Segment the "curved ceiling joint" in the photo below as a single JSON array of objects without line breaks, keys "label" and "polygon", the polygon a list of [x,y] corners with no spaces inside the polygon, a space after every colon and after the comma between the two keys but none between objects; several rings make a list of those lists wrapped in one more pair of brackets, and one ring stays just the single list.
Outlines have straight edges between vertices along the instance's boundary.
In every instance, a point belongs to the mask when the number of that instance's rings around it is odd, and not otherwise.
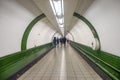
[{"label": "curved ceiling joint", "polygon": [[[96,46],[96,50],[100,50],[101,49],[101,45],[99,37],[97,32],[94,27],[86,18],[79,14],[75,12],[74,12],[73,16],[77,17],[77,18],[82,20],[83,22],[87,24],[91,31],[94,36],[95,40],[97,41],[99,41],[95,43],[97,43]],[[96,40],[96,39],[97,39],[98,40]]]},{"label": "curved ceiling joint", "polygon": [[30,33],[35,24],[40,20],[46,17],[45,14],[42,14],[40,15],[31,21],[31,22],[26,29],[23,35],[21,43],[21,51],[26,50],[27,49],[26,45],[27,47],[27,40]]}]

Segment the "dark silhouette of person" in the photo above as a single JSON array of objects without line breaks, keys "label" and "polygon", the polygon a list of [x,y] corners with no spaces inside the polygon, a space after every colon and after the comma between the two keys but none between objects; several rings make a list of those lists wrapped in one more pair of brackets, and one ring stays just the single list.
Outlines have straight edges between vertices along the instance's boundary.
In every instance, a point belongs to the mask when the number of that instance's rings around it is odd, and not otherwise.
[{"label": "dark silhouette of person", "polygon": [[66,37],[63,37],[63,44],[66,45]]},{"label": "dark silhouette of person", "polygon": [[59,47],[59,38],[57,38],[57,44]]},{"label": "dark silhouette of person", "polygon": [[54,47],[56,47],[57,41],[56,37],[54,37],[53,42]]},{"label": "dark silhouette of person", "polygon": [[61,37],[60,39],[61,47],[63,42]]}]

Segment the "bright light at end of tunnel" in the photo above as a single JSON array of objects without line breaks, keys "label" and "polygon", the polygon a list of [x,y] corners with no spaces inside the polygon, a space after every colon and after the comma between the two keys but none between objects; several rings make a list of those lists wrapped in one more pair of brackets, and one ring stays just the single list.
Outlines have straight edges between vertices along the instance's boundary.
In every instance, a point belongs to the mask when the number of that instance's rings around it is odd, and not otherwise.
[{"label": "bright light at end of tunnel", "polygon": [[[64,26],[64,9],[63,0],[49,0],[50,2],[50,6],[51,4],[52,9],[57,21],[59,27],[63,35],[64,35],[64,28],[63,30]],[[62,27],[62,31],[61,29]]]}]

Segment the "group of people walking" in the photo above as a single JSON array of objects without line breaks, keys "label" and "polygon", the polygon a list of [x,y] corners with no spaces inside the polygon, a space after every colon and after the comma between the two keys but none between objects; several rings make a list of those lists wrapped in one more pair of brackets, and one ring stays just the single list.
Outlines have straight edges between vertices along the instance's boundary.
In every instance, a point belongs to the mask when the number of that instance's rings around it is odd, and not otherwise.
[{"label": "group of people walking", "polygon": [[66,37],[60,37],[62,38],[54,37],[53,42],[54,47],[58,46],[57,45],[59,46],[60,44],[61,46],[64,45],[65,46],[66,45],[66,41],[67,41]]}]

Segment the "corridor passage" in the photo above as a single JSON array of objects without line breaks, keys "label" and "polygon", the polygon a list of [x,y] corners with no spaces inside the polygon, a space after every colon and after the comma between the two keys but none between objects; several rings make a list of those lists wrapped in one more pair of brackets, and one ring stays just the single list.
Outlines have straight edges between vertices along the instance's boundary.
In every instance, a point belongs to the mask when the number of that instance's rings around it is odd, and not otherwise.
[{"label": "corridor passage", "polygon": [[67,47],[61,46],[63,47],[58,47],[53,49],[39,61],[31,68],[27,71],[20,77],[19,76],[18,80],[102,80],[102,79],[88,64],[78,53],[78,52],[73,49],[70,45],[65,46]]}]

